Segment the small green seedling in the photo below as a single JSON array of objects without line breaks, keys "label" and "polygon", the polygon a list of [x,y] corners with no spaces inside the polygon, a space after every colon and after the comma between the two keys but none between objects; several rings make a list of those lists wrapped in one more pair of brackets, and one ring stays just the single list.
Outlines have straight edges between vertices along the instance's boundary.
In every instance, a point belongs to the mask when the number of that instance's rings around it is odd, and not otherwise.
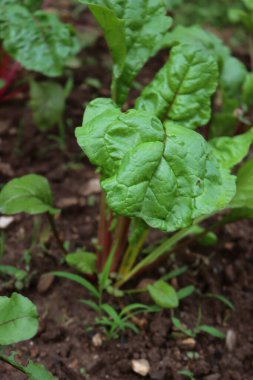
[{"label": "small green seedling", "polygon": [[178,375],[179,374],[185,377],[190,380],[196,380],[193,373],[191,371],[187,370],[180,370],[182,371],[178,371]]},{"label": "small green seedling", "polygon": [[205,293],[205,297],[207,297],[215,299],[223,303],[226,307],[232,311],[235,311],[235,307],[233,303],[226,297],[222,295],[218,294],[211,293],[207,293],[206,295]]},{"label": "small green seedling", "polygon": [[[103,302],[103,294],[105,290],[107,290],[111,282],[109,277],[113,254],[110,254],[103,271],[99,275],[98,289],[89,281],[78,275],[65,272],[53,272],[51,274],[68,279],[77,283],[84,287],[87,290],[94,300],[81,300],[81,302],[87,305],[99,315],[95,320],[96,325],[102,326],[103,332],[108,339],[113,339],[118,338],[119,332],[123,332],[129,329],[136,333],[139,331],[136,325],[130,321],[135,315],[145,312],[156,312],[160,310],[160,308],[156,306],[149,306],[138,303],[131,304],[125,307],[118,313],[111,305]],[[85,253],[89,259],[83,265],[77,264],[77,267],[81,272],[90,273],[95,263],[92,254],[90,254]],[[73,254],[67,255],[67,261],[75,266],[76,266],[76,259],[83,253],[78,252]],[[68,255],[71,259],[69,260]]]},{"label": "small green seedling", "polygon": [[28,380],[59,380],[55,377],[42,365],[29,361],[27,365],[22,365],[15,360],[16,353],[12,352],[10,356],[4,355],[5,347],[25,340],[31,339],[37,332],[39,327],[37,310],[34,304],[28,299],[17,293],[13,293],[11,297],[0,297],[0,361],[4,362],[26,375]]},{"label": "small green seedling", "polygon": [[217,329],[211,326],[207,325],[201,325],[202,315],[202,311],[200,306],[198,312],[198,317],[197,322],[195,327],[191,329],[187,328],[184,327],[178,318],[174,317],[172,317],[172,322],[175,328],[181,332],[182,333],[192,338],[196,338],[197,335],[201,333],[206,333],[214,337],[222,339],[225,339],[225,334],[224,334]]}]

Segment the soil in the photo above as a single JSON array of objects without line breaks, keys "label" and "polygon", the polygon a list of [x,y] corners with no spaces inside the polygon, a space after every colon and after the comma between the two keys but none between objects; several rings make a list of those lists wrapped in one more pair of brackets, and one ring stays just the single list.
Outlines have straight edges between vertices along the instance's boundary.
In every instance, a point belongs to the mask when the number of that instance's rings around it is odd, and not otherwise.
[{"label": "soil", "polygon": [[[187,378],[178,372],[186,369],[192,372],[196,380],[251,380],[253,376],[253,301],[252,294],[253,272],[253,246],[252,221],[241,221],[228,226],[219,232],[218,244],[212,247],[192,245],[183,250],[152,272],[143,274],[132,287],[142,279],[156,279],[163,273],[187,264],[189,269],[178,278],[172,280],[173,286],[178,289],[191,284],[195,286],[198,292],[183,301],[173,314],[182,321],[187,328],[193,328],[196,324],[200,307],[203,315],[201,323],[215,327],[227,335],[226,340],[216,338],[202,332],[192,340],[177,332],[172,325],[170,312],[164,312],[153,315],[143,315],[136,321],[140,327],[139,335],[125,331],[118,340],[103,341],[102,346],[95,347],[91,338],[100,331],[93,324],[95,314],[78,300],[91,298],[82,287],[67,280],[55,279],[47,291],[41,291],[41,275],[53,270],[69,270],[61,261],[62,255],[46,227],[46,219],[18,215],[5,231],[5,254],[1,263],[24,268],[24,254],[31,246],[31,233],[35,222],[40,222],[44,234],[37,235],[37,243],[32,248],[30,279],[28,286],[21,291],[37,305],[40,316],[40,330],[34,339],[16,345],[17,358],[23,363],[30,359],[43,364],[61,380],[103,380],[137,380],[142,377],[134,373],[131,367],[131,359],[147,359],[151,367],[148,379],[159,380],[179,380]],[[70,250],[85,246],[89,250],[94,250],[93,242],[96,237],[98,214],[99,193],[95,171],[81,154],[74,136],[74,127],[81,124],[84,103],[98,96],[109,96],[110,70],[110,58],[101,36],[95,44],[79,56],[83,64],[74,71],[74,88],[68,100],[64,119],[69,121],[67,129],[66,149],[62,150],[50,137],[57,134],[57,129],[44,133],[37,131],[27,104],[29,94],[23,93],[19,99],[0,104],[0,185],[13,178],[30,172],[47,176],[53,189],[55,204],[63,209],[56,221],[61,237],[70,242]],[[142,84],[146,84],[167,57],[163,52],[146,66],[138,79]],[[24,380],[24,376],[9,366],[0,363],[0,380]],[[227,297],[235,306],[234,312],[218,300],[203,295],[213,293]],[[15,289],[3,279],[0,285],[1,295],[9,295]],[[86,77],[99,79],[101,85],[97,89],[83,84]],[[144,301],[136,296],[120,303]],[[93,25],[86,13],[83,18]],[[113,299],[116,308],[119,302]]]}]

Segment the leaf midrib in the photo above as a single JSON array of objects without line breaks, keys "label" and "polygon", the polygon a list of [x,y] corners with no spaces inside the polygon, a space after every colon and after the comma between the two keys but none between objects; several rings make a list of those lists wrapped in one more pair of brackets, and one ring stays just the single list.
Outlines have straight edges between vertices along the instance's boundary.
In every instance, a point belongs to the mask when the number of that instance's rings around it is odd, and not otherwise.
[{"label": "leaf midrib", "polygon": [[188,62],[187,68],[186,69],[180,81],[176,91],[175,90],[174,95],[171,102],[168,107],[164,112],[160,119],[163,121],[165,121],[171,115],[169,115],[172,109],[177,98],[177,97],[180,93],[181,88],[191,68],[191,66],[197,52],[194,52],[194,53]]}]

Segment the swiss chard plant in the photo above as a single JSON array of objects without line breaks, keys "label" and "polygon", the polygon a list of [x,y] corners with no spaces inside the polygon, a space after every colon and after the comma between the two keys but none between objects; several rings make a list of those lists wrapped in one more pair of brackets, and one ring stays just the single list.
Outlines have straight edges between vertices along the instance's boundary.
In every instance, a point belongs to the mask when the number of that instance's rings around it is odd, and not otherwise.
[{"label": "swiss chard plant", "polygon": [[[249,159],[237,170],[238,165],[247,157],[253,140],[253,129],[246,124],[240,134],[235,135],[235,128],[228,132],[217,133],[217,128],[211,128],[212,133],[201,133],[201,127],[208,125],[213,117],[212,102],[218,91],[223,93],[224,104],[231,99],[237,101],[246,73],[245,68],[218,39],[208,33],[193,29],[186,35],[179,29],[169,32],[173,20],[166,14],[166,4],[158,0],[133,2],[129,1],[95,0],[85,2],[102,28],[113,59],[111,98],[99,98],[91,101],[85,109],[82,126],[76,129],[76,137],[79,145],[100,174],[102,192],[98,238],[96,253],[79,252],[71,256],[66,255],[66,260],[84,273],[97,274],[99,284],[103,283],[103,289],[118,289],[134,276],[154,266],[182,240],[187,242],[192,236],[203,237],[207,232],[198,224],[220,211],[224,211],[221,219],[210,226],[210,231],[236,218],[253,215],[252,190],[253,160]],[[53,216],[55,212],[48,183],[41,176],[29,175],[12,181],[4,186],[0,194],[0,211],[5,214],[24,212],[29,214],[46,213],[59,244],[66,253],[57,233]],[[133,108],[127,109],[127,98],[134,79],[147,61],[163,47],[169,48],[169,59],[135,101]],[[165,282],[159,282],[148,286],[149,293],[158,305],[166,291],[172,301],[170,308],[177,307],[179,297]],[[171,234],[144,257],[142,249],[151,228],[158,229]],[[230,82],[229,75],[231,67],[237,73]],[[104,269],[113,275],[104,282]]]},{"label": "swiss chard plant", "polygon": [[8,346],[33,338],[37,334],[39,322],[38,321],[39,317],[35,305],[27,298],[14,292],[10,297],[0,297],[0,361],[4,362],[26,375],[27,379],[32,380],[57,380],[43,365],[34,363],[33,361],[29,361],[27,365],[22,365],[15,359],[16,353],[14,352],[8,355],[4,352],[8,349],[9,350]]},{"label": "swiss chard plant", "polygon": [[0,39],[2,42],[3,49],[26,69],[36,71],[52,77],[58,76],[62,74],[66,60],[75,55],[79,47],[74,30],[70,25],[63,24],[56,15],[40,8],[42,1],[22,1],[18,3],[12,0],[3,0],[1,3],[0,26]]},{"label": "swiss chard plant", "polygon": [[24,85],[15,88],[14,84],[17,79],[17,75],[22,67],[26,69],[41,73],[48,77],[56,77],[62,74],[67,61],[77,54],[79,49],[79,45],[74,28],[60,21],[57,15],[42,9],[42,1],[38,0],[34,1],[21,1],[17,2],[12,0],[1,0],[0,17],[0,99],[1,101],[12,98],[18,93],[24,91]]}]

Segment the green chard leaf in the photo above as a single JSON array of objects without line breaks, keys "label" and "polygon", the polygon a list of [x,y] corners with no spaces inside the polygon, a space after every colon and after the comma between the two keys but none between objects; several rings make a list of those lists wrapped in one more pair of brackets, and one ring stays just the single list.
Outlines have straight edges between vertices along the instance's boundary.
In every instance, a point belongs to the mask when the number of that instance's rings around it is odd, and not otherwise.
[{"label": "green chard leaf", "polygon": [[230,205],[230,207],[235,208],[242,208],[249,209],[253,210],[253,157],[252,157],[242,165],[237,174],[236,191],[235,197],[233,199]]},{"label": "green chard leaf", "polygon": [[55,82],[44,82],[40,83],[32,80],[30,90],[30,100],[29,104],[32,110],[34,120],[37,128],[42,131],[46,131],[61,121],[65,107],[65,100],[66,100],[63,87],[59,84]]},{"label": "green chard leaf", "polygon": [[241,162],[244,157],[248,154],[250,146],[253,142],[253,128],[247,132],[243,134],[232,137],[218,137],[211,140],[209,142],[217,158],[220,162],[223,167],[228,169],[232,168],[237,164]]},{"label": "green chard leaf", "polygon": [[246,68],[243,63],[234,57],[232,57],[230,49],[224,45],[223,41],[213,34],[205,30],[198,26],[185,27],[181,26],[177,26],[166,38],[166,45],[170,47],[176,44],[184,44],[197,48],[204,48],[208,51],[206,54],[213,55],[217,60],[219,68],[219,87],[222,99],[222,111],[213,115],[212,120],[210,134],[214,137],[227,134],[232,135],[237,123],[236,117],[234,111],[236,108],[241,106],[241,90],[246,78],[247,72]]},{"label": "green chard leaf", "polygon": [[215,58],[204,49],[188,46],[190,45],[178,45],[171,50],[169,61],[158,73],[152,82],[143,91],[141,95],[136,102],[136,108],[140,110],[145,110],[153,113],[163,120],[167,119],[181,125],[192,129],[204,125],[209,121],[211,112],[210,105],[210,99],[216,88],[218,77],[218,66]]},{"label": "green chard leaf", "polygon": [[201,135],[187,128],[168,122],[163,125],[159,119],[148,112],[136,110],[131,110],[123,114],[116,105],[109,99],[97,99],[89,104],[85,113],[83,127],[77,128],[76,133],[78,143],[93,163],[99,166],[102,176],[102,187],[106,193],[109,206],[118,214],[142,219],[150,226],[166,231],[171,231],[188,226],[198,217],[210,214],[225,207],[235,194],[235,177],[230,175],[228,170],[221,168],[212,152],[211,148]]},{"label": "green chard leaf", "polygon": [[36,308],[34,304],[27,298],[14,292],[11,297],[0,297],[0,345],[8,345],[32,338],[36,334],[38,327],[38,316]]},{"label": "green chard leaf", "polygon": [[3,46],[6,52],[19,62],[27,69],[37,71],[47,76],[55,77],[62,74],[66,60],[74,56],[79,51],[79,46],[73,28],[69,25],[60,22],[59,18],[55,14],[39,10],[33,13],[27,8],[21,5],[8,5],[1,8],[0,21],[0,37],[3,41]]},{"label": "green chard leaf", "polygon": [[127,98],[128,92],[134,78],[150,57],[154,56],[164,45],[164,39],[168,30],[172,23],[172,19],[166,15],[166,3],[159,0],[146,1],[148,0],[141,0],[134,2],[131,0],[121,0],[116,2],[113,0],[82,0],[83,3],[87,4],[104,31],[107,43],[111,51],[115,66],[114,71],[112,87],[114,98],[117,104],[123,104]]},{"label": "green chard leaf", "polygon": [[50,186],[46,178],[42,176],[34,174],[29,174],[22,177],[14,179],[7,183],[2,189],[0,193],[0,212],[4,214],[10,215],[22,212],[33,215],[48,212],[52,214],[59,212],[59,210],[53,208],[52,203],[52,196]]},{"label": "green chard leaf", "polygon": [[195,25],[188,27],[178,25],[166,36],[165,41],[166,46],[170,47],[179,44],[186,44],[191,46],[200,47],[204,47],[215,53],[219,60],[226,56],[230,55],[230,51],[228,47],[224,45],[223,41],[215,35],[199,26]]},{"label": "green chard leaf", "polygon": [[105,38],[112,55],[114,65],[113,70],[115,78],[118,78],[121,74],[124,68],[126,56],[125,28],[124,24],[124,20],[119,19],[114,11],[101,5],[92,4],[92,1],[90,2],[87,1],[90,10],[93,14],[97,20],[104,32]]}]

